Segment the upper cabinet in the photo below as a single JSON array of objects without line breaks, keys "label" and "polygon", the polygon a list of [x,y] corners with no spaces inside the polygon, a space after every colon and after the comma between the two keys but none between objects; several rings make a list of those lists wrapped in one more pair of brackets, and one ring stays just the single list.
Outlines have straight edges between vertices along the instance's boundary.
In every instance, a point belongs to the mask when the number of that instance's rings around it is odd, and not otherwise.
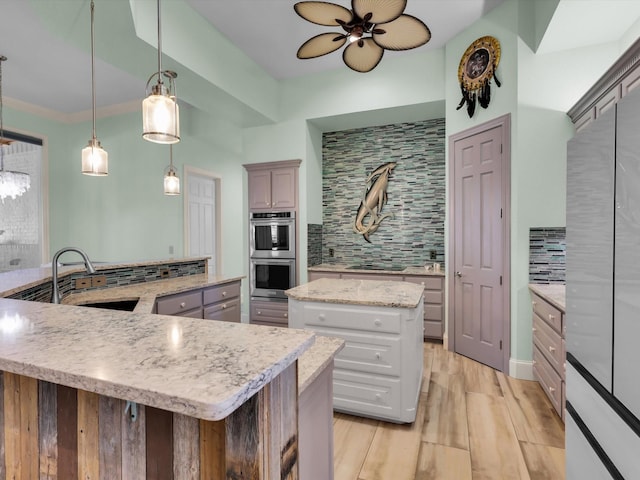
[{"label": "upper cabinet", "polygon": [[244,166],[248,173],[248,188],[249,210],[295,210],[297,206],[298,186],[298,174],[300,159],[291,161],[275,162],[256,164],[248,164]]},{"label": "upper cabinet", "polygon": [[640,84],[640,38],[623,54],[620,58],[568,112],[577,132],[581,131],[606,112]]}]

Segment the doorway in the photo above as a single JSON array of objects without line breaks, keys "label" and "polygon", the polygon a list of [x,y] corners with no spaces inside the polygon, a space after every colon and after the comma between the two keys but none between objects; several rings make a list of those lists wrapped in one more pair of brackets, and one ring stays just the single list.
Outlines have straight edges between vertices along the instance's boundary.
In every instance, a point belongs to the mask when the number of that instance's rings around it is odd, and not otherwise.
[{"label": "doorway", "polygon": [[192,257],[210,257],[208,261],[208,271],[220,275],[221,269],[220,240],[221,236],[220,227],[220,198],[221,180],[219,176],[201,169],[185,166],[184,175],[185,179],[184,212],[185,256]]},{"label": "doorway", "polygon": [[506,115],[451,136],[449,140],[449,154],[452,171],[449,179],[450,195],[450,219],[448,275],[449,307],[448,335],[449,349],[501,371],[506,371],[509,363],[510,349],[510,124],[510,115]]}]

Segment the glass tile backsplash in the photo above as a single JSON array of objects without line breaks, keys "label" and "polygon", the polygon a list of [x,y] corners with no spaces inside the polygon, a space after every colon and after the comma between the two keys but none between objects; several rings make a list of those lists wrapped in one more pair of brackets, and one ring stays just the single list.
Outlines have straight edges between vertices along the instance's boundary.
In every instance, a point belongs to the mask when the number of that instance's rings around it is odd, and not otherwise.
[{"label": "glass tile backsplash", "polygon": [[566,240],[565,242],[566,230],[563,226],[553,228],[530,228],[530,235],[529,276],[529,283],[544,284],[565,284],[565,260]]}]

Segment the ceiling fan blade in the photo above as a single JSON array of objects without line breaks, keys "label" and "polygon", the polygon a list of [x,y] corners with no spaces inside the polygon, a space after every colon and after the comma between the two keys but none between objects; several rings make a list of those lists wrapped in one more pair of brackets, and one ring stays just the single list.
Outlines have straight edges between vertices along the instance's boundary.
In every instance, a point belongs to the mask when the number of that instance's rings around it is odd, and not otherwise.
[{"label": "ceiling fan blade", "polygon": [[312,23],[325,26],[336,26],[341,24],[336,20],[338,19],[345,23],[350,22],[353,17],[352,12],[346,8],[332,3],[320,1],[303,1],[295,4],[294,7],[295,12],[304,19]]},{"label": "ceiling fan blade", "polygon": [[346,36],[339,33],[324,33],[313,37],[308,40],[298,49],[297,56],[300,59],[306,59],[315,58],[332,52],[342,47],[346,41]]},{"label": "ceiling fan blade", "polygon": [[399,17],[403,12],[407,4],[407,0],[352,0],[352,8],[354,12],[358,17],[363,18],[368,13],[372,14],[371,19],[368,21],[373,24],[384,23],[389,22]]},{"label": "ceiling fan blade", "polygon": [[353,70],[358,72],[365,73],[374,69],[382,59],[384,53],[384,49],[377,45],[372,38],[364,38],[357,42],[354,42],[347,46],[343,52],[343,60],[346,65]]},{"label": "ceiling fan blade", "polygon": [[[418,47],[427,43],[431,37],[431,33],[428,27],[420,20],[413,16],[404,14],[389,23],[377,24],[372,36],[375,42],[383,48],[391,50],[406,50]],[[386,33],[376,33],[377,30],[381,30]]]}]

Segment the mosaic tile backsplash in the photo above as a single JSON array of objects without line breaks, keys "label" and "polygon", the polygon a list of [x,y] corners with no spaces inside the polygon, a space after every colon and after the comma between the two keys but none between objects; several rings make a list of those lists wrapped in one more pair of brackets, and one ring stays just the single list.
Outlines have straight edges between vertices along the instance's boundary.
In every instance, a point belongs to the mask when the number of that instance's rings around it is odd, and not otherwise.
[{"label": "mosaic tile backsplash", "polygon": [[566,240],[565,242],[566,230],[563,226],[556,228],[530,228],[529,282],[539,284],[565,284],[565,260]]},{"label": "mosaic tile backsplash", "polygon": [[307,249],[307,266],[311,267],[322,263],[322,236],[323,226],[318,224],[307,224],[307,231],[308,238]]},{"label": "mosaic tile backsplash", "polygon": [[[323,134],[323,199],[322,262],[327,263],[360,264],[364,263],[382,266],[397,266],[422,265],[436,261],[444,265],[445,173],[445,119],[437,119],[420,122],[396,124],[328,133]],[[390,174],[387,189],[388,199],[382,210],[383,214],[389,213],[394,216],[384,219],[376,232],[370,235],[371,244],[353,230],[354,220],[365,191],[367,177],[378,167],[389,162],[398,163]],[[329,257],[329,249],[333,249],[334,257]]]}]

